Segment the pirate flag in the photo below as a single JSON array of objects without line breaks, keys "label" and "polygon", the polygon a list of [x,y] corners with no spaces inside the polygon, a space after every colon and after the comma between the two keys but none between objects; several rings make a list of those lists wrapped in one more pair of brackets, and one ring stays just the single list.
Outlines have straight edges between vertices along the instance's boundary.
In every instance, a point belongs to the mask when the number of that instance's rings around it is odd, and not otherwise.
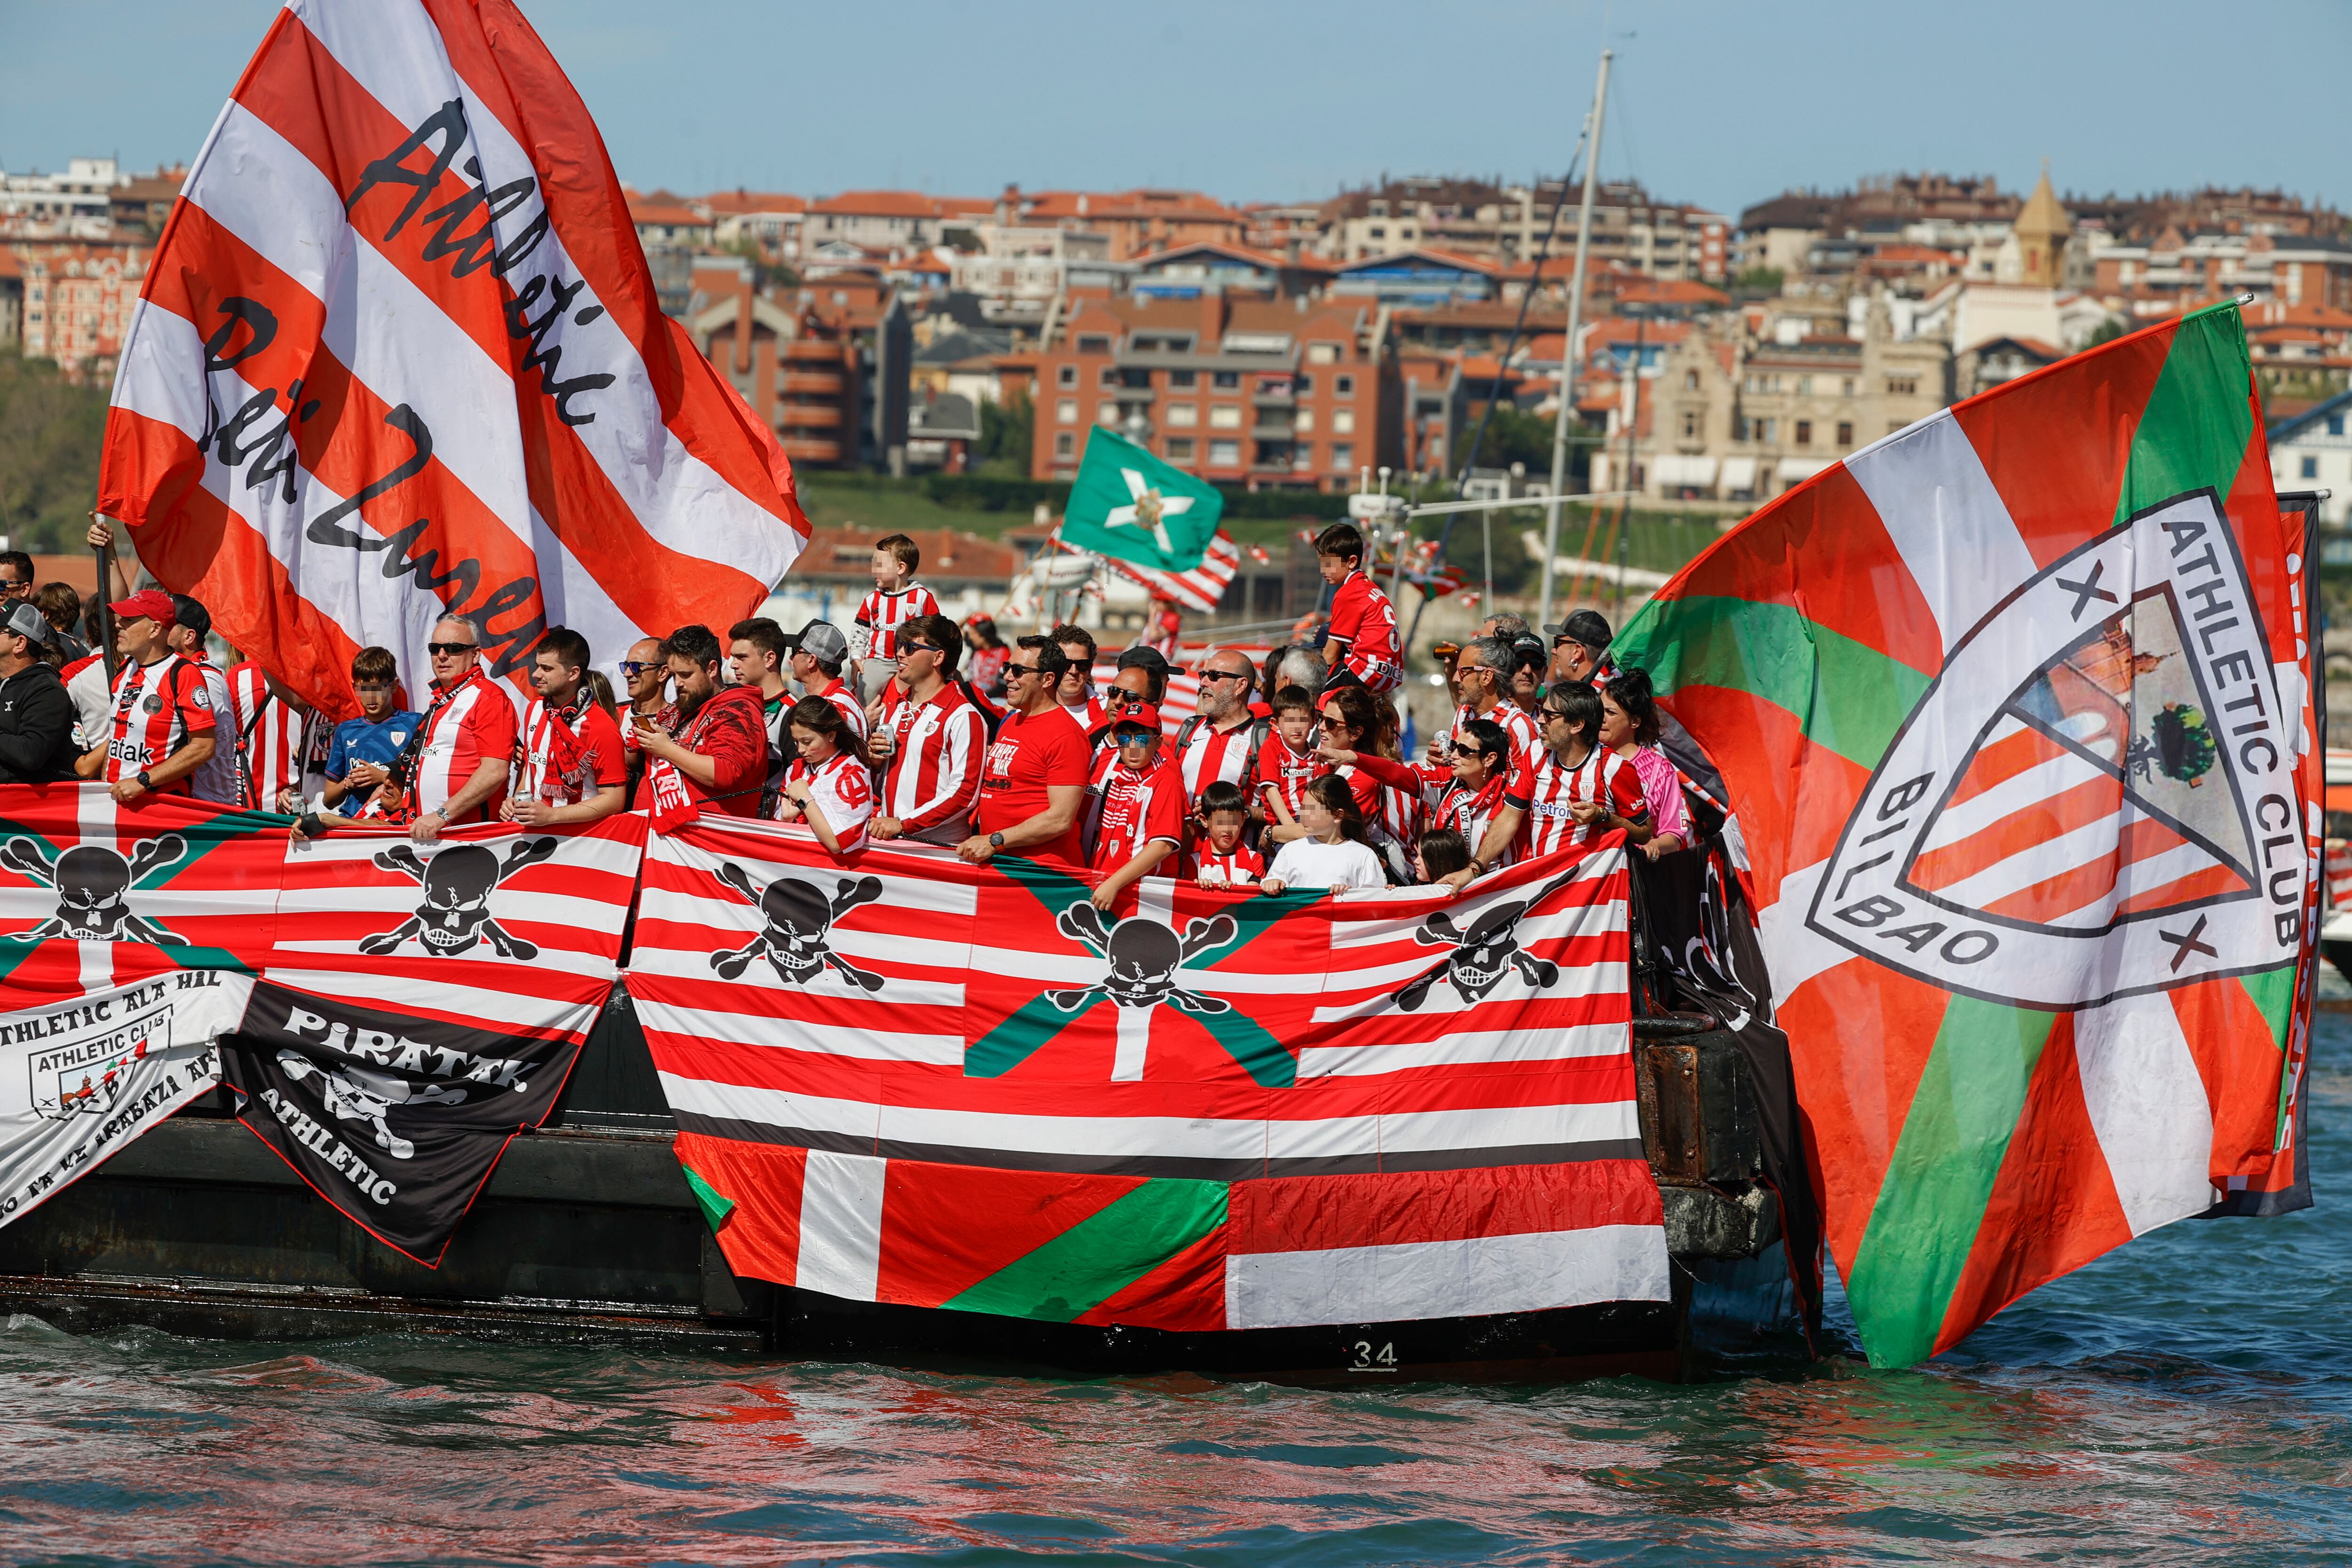
[{"label": "pirate flag", "polygon": [[289,848],[279,897],[283,936],[237,1034],[224,1044],[223,1077],[239,1097],[239,1117],[321,1195],[380,1240],[428,1267],[436,1265],[509,1140],[550,1115],[612,984],[646,828],[642,817],[619,816],[585,829],[460,828],[426,846],[390,833],[342,832]]}]

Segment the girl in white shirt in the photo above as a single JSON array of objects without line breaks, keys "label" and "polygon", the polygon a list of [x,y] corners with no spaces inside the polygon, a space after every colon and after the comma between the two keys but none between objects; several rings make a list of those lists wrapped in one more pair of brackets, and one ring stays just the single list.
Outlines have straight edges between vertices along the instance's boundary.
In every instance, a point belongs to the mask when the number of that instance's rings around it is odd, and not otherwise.
[{"label": "girl in white shirt", "polygon": [[1386,878],[1379,855],[1368,845],[1362,811],[1347,782],[1335,774],[1326,774],[1310,782],[1300,799],[1297,820],[1307,835],[1284,844],[1259,887],[1267,894],[1279,894],[1291,886],[1342,891],[1350,889],[1385,887]]},{"label": "girl in white shirt", "polygon": [[795,704],[787,716],[788,731],[798,755],[786,775],[776,810],[778,820],[803,823],[835,858],[848,857],[866,847],[866,825],[874,814],[875,803],[869,771],[851,745],[854,739],[835,705],[824,698],[809,697]]}]

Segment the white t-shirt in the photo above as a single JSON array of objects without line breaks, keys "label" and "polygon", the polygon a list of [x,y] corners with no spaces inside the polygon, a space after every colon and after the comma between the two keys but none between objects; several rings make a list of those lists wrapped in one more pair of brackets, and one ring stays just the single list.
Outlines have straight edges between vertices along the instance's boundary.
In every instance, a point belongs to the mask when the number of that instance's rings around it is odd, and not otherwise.
[{"label": "white t-shirt", "polygon": [[1284,843],[1264,880],[1282,882],[1286,890],[1295,888],[1345,889],[1358,888],[1377,889],[1388,886],[1385,872],[1377,853],[1366,845],[1347,839],[1332,845],[1304,837]]}]

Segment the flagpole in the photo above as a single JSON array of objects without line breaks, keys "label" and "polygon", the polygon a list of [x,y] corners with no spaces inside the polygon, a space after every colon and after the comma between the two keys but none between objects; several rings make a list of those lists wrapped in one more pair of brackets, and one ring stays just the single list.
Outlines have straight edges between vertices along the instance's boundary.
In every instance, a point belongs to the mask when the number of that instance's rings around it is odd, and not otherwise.
[{"label": "flagpole", "polygon": [[1581,304],[1606,96],[1613,51],[1603,49],[1586,135],[1586,162],[1570,291],[1569,310],[1556,426],[1539,594],[1538,626],[1550,622],[1554,585],[1553,562],[1557,553],[1560,510],[1567,477],[1568,441],[1574,400],[1577,336],[1580,328]]}]

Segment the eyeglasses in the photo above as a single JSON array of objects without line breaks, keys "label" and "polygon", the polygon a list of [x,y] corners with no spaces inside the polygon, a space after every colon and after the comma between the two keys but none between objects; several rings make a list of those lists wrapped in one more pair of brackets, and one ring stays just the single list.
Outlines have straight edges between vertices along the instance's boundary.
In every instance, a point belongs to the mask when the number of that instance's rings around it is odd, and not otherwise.
[{"label": "eyeglasses", "polygon": [[1318,721],[1320,729],[1328,731],[1340,731],[1354,728],[1343,721],[1329,717],[1325,717]]},{"label": "eyeglasses", "polygon": [[426,647],[429,654],[439,656],[455,657],[478,650],[478,644],[428,642]]},{"label": "eyeglasses", "polygon": [[36,584],[29,581],[20,582],[0,581],[0,592],[12,595],[25,595],[32,592]]},{"label": "eyeglasses", "polygon": [[1124,728],[1115,731],[1115,741],[1122,747],[1144,743],[1159,739],[1159,731],[1139,728]]},{"label": "eyeglasses", "polygon": [[1025,665],[1008,662],[1003,668],[1003,675],[1008,679],[1019,676],[1041,674],[1041,667],[1034,665]]},{"label": "eyeglasses", "polygon": [[1564,710],[1546,705],[1539,710],[1541,716],[1548,721],[1568,721],[1570,716]]},{"label": "eyeglasses", "polygon": [[658,661],[622,661],[616,667],[625,679],[634,679],[646,672],[662,667]]},{"label": "eyeglasses", "polygon": [[1120,689],[1113,688],[1105,694],[1106,706],[1121,709],[1144,702],[1147,699]]},{"label": "eyeglasses", "polygon": [[936,654],[944,654],[946,649],[925,642],[908,640],[901,645],[903,653],[929,652]]},{"label": "eyeglasses", "polygon": [[1198,678],[1201,681],[1223,680],[1231,679],[1247,682],[1253,678],[1246,672],[1239,672],[1217,670],[1205,670],[1201,672]]}]

